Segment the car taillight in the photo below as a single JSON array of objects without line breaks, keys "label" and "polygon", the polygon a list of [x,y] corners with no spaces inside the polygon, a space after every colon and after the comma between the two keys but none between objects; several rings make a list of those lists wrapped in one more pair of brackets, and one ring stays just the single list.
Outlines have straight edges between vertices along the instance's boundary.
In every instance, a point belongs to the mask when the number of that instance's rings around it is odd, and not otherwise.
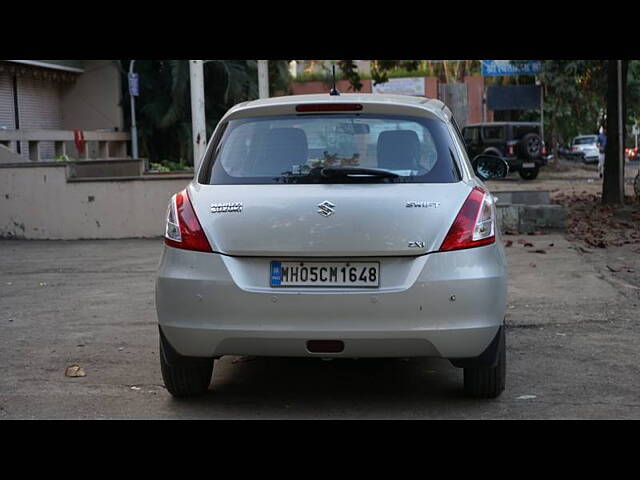
[{"label": "car taillight", "polygon": [[296,112],[320,112],[343,111],[363,111],[363,104],[333,103],[323,103],[321,104],[301,104],[296,106]]},{"label": "car taillight", "polygon": [[547,154],[547,150],[545,145],[543,143],[541,151],[542,155],[546,155]]},{"label": "car taillight", "polygon": [[508,155],[510,155],[510,156],[514,154],[514,149],[513,145],[509,145],[508,148]]},{"label": "car taillight", "polygon": [[186,189],[173,196],[168,208],[165,235],[165,244],[175,248],[205,252],[213,252],[199,222],[189,198],[187,190]]},{"label": "car taillight", "polygon": [[474,187],[464,203],[442,244],[439,251],[447,251],[471,248],[491,244],[495,242],[495,221],[493,209],[493,201],[491,195],[478,187]]}]

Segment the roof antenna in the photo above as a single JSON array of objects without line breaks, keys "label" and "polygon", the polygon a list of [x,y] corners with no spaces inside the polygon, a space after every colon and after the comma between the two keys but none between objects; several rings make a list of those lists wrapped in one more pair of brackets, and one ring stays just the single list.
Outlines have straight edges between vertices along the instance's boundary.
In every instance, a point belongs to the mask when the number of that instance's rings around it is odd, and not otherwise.
[{"label": "roof antenna", "polygon": [[336,86],[335,65],[332,66],[333,74],[333,86],[329,93],[330,96],[339,96],[340,94],[336,87]]}]

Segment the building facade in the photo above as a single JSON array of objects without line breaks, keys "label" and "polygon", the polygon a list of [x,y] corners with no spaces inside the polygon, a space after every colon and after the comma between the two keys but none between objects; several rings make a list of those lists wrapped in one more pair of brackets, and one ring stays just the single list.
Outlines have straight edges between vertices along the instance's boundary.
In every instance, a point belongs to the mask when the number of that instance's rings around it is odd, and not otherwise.
[{"label": "building facade", "polygon": [[[0,130],[79,130],[122,131],[124,125],[122,105],[122,76],[120,66],[116,60],[0,60]],[[21,141],[2,146],[23,158],[29,158],[29,142]],[[45,159],[52,159],[55,155],[53,142],[39,142],[40,156]]]}]

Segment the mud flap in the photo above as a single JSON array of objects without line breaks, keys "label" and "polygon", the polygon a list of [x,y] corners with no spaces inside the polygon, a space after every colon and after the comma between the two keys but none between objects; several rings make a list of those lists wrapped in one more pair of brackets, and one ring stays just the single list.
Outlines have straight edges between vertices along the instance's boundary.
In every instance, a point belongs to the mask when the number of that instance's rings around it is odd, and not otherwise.
[{"label": "mud flap", "polygon": [[[164,356],[164,361],[169,365],[178,365],[182,366],[187,364],[190,365],[205,364],[211,360],[211,358],[191,357],[182,355],[175,350],[165,336],[160,325],[158,325],[160,338],[161,347],[160,355]],[[219,358],[218,356],[213,358]]]},{"label": "mud flap", "polygon": [[499,358],[500,349],[504,347],[505,340],[504,331],[505,327],[504,323],[499,329],[492,341],[482,354],[476,357],[457,359],[449,359],[453,366],[460,368],[491,368],[496,366]]}]

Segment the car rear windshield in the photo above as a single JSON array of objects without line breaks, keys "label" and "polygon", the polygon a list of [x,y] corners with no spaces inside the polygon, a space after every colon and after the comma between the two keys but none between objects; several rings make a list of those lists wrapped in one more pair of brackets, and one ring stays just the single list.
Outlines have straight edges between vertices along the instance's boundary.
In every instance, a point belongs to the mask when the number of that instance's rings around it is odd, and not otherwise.
[{"label": "car rear windshield", "polygon": [[229,121],[220,140],[207,155],[200,177],[201,183],[218,184],[338,183],[388,182],[397,183],[453,183],[461,180],[450,136],[444,121],[428,118],[363,114],[317,114],[311,115],[286,115],[237,119]]},{"label": "car rear windshield", "polygon": [[574,145],[581,145],[596,144],[597,142],[597,137],[595,136],[591,136],[587,137],[583,137],[575,138],[574,141]]}]

